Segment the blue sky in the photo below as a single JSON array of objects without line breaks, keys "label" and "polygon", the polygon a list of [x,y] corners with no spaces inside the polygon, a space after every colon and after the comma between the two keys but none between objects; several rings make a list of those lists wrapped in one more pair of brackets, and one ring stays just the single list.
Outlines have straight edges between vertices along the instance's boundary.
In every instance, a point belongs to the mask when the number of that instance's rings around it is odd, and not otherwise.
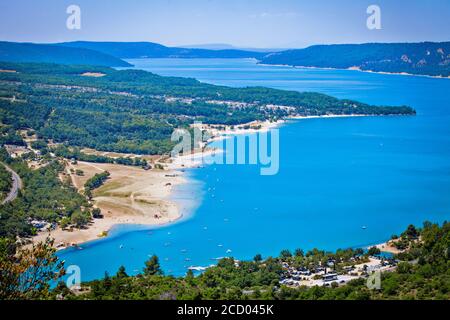
[{"label": "blue sky", "polygon": [[[0,40],[14,41],[51,42],[79,40],[120,41],[151,41],[169,45],[224,43],[242,47],[289,48],[325,43],[399,42],[430,41],[450,41],[450,0],[284,0],[69,0],[0,0]],[[381,7],[382,30],[370,30],[366,27],[367,7],[373,3]],[[81,7],[81,30],[67,30],[66,25],[66,9],[71,3]]]}]

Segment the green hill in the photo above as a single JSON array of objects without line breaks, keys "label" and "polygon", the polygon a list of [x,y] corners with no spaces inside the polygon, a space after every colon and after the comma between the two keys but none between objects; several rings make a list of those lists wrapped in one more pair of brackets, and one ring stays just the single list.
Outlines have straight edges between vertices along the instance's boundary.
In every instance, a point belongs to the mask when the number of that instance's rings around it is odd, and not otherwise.
[{"label": "green hill", "polygon": [[11,62],[36,62],[49,63],[66,64],[89,65],[116,67],[123,67],[130,66],[129,63],[107,54],[88,49],[80,48],[70,48],[61,46],[46,44],[23,43],[5,42],[0,42],[0,61]]},{"label": "green hill", "polygon": [[[72,146],[87,147],[105,151],[146,154],[159,154],[168,152],[174,147],[170,139],[173,130],[179,127],[187,127],[196,121],[219,125],[242,125],[256,120],[279,119],[293,115],[359,114],[372,115],[394,115],[415,114],[414,110],[409,107],[374,106],[350,100],[342,100],[319,93],[288,91],[259,87],[235,88],[206,84],[190,78],[165,77],[141,70],[117,70],[103,67],[58,65],[54,64],[22,64],[0,63],[0,69],[17,71],[0,73],[0,122],[15,129],[33,128],[40,137],[58,142],[66,142]],[[98,77],[86,76],[87,73],[96,73],[103,76]],[[235,108],[232,103],[238,103],[243,107]],[[268,105],[277,105],[283,107],[273,108]]]},{"label": "green hill", "polygon": [[404,72],[405,73],[438,76],[450,76],[450,42],[443,42],[439,43],[429,42],[421,43],[379,43],[357,44],[329,45],[317,45],[302,49],[290,50],[266,55],[260,62],[266,64],[280,64],[284,65],[344,69],[354,67],[367,71],[398,73]]}]

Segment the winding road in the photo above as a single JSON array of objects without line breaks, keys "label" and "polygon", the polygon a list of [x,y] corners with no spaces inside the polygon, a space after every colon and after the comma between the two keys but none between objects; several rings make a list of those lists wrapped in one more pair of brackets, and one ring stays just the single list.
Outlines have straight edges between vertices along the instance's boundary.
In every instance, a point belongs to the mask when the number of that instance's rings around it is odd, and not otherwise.
[{"label": "winding road", "polygon": [[8,166],[2,162],[0,162],[0,164],[4,166],[6,170],[10,172],[12,176],[12,187],[9,193],[6,198],[2,201],[2,205],[8,202],[10,202],[16,199],[18,195],[18,191],[22,188],[22,181],[18,174],[14,171]]}]

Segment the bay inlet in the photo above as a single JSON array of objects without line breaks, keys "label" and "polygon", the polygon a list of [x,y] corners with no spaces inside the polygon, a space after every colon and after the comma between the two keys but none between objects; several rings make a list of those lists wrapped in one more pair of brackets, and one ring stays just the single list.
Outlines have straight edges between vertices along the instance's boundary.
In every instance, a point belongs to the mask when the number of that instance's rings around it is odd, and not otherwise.
[{"label": "bay inlet", "polygon": [[450,219],[450,80],[408,76],[373,74],[347,70],[304,69],[276,66],[262,66],[249,59],[138,59],[128,61],[136,67],[163,75],[193,77],[205,82],[231,86],[266,86],[279,89],[318,92],[378,105],[409,105],[417,110],[417,115],[412,117],[360,117],[296,120],[289,121],[280,127],[280,165],[278,175],[262,177],[258,166],[240,165],[211,165],[198,169],[186,169],[185,173],[190,182],[176,187],[171,199],[178,203],[183,212],[183,218],[172,224],[154,228],[131,226],[116,226],[107,238],[87,243],[81,246],[83,250],[69,249],[57,253],[66,262],[66,266],[73,264],[80,266],[83,281],[102,277],[106,271],[113,275],[122,264],[130,275],[141,271],[145,261],[152,254],[158,255],[165,273],[179,276],[185,274],[189,266],[207,267],[226,255],[240,259],[250,259],[259,252],[265,257],[278,254],[282,249],[302,248],[307,250],[315,247],[328,250],[379,243],[402,231],[409,224],[421,225],[425,220],[440,222]]}]

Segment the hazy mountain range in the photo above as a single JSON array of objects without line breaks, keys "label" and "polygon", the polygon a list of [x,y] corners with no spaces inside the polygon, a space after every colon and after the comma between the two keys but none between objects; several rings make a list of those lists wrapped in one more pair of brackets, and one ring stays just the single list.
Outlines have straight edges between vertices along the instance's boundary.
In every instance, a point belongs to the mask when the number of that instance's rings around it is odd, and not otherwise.
[{"label": "hazy mountain range", "polygon": [[267,53],[232,49],[224,49],[218,50],[191,48],[169,47],[160,44],[148,42],[91,42],[79,41],[57,44],[62,46],[76,48],[82,48],[94,50],[117,57],[126,59],[135,58],[252,58],[261,59]]}]

